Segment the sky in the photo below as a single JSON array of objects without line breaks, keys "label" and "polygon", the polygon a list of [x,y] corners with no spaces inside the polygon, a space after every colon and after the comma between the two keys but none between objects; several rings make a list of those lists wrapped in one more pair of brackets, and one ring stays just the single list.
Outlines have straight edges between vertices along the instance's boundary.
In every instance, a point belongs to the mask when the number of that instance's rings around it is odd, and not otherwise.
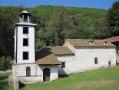
[{"label": "sky", "polygon": [[115,0],[0,0],[0,6],[20,6],[29,7],[33,7],[41,5],[48,5],[63,6],[68,6],[79,7],[83,7],[96,8],[105,9],[109,9],[114,1],[117,1]]}]

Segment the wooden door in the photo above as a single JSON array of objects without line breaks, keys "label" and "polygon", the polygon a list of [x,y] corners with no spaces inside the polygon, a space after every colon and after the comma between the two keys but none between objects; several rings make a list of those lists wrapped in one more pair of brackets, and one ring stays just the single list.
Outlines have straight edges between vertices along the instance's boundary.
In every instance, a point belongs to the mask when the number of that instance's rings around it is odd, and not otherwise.
[{"label": "wooden door", "polygon": [[46,81],[50,81],[50,69],[49,68],[45,68],[44,70],[43,68],[43,81],[45,82]]}]

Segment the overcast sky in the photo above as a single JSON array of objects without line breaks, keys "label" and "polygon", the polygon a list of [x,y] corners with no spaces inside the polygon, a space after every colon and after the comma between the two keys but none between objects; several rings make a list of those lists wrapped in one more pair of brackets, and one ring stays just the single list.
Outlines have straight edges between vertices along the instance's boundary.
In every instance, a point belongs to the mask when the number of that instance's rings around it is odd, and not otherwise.
[{"label": "overcast sky", "polygon": [[58,6],[56,5],[60,6],[58,5],[67,6],[82,7],[86,7],[95,8],[107,9],[110,8],[113,2],[117,0],[0,0],[0,6],[19,6],[32,7],[40,5],[53,5]]}]

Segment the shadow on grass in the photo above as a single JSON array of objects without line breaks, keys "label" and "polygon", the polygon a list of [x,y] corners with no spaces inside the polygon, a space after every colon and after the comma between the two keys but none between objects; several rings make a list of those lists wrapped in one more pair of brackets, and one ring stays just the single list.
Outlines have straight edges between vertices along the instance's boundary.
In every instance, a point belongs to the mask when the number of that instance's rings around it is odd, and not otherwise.
[{"label": "shadow on grass", "polygon": [[2,81],[4,82],[0,82],[0,90],[6,90],[4,89],[8,88],[8,82],[6,81]]},{"label": "shadow on grass", "polygon": [[8,76],[6,76],[2,75],[1,77],[0,75],[0,90],[5,90],[8,86],[8,78],[7,80]]},{"label": "shadow on grass", "polygon": [[20,89],[24,87],[26,85],[20,82],[19,83],[19,87]]},{"label": "shadow on grass", "polygon": [[68,77],[70,76],[66,74],[64,75],[59,75],[59,78],[63,78]]}]

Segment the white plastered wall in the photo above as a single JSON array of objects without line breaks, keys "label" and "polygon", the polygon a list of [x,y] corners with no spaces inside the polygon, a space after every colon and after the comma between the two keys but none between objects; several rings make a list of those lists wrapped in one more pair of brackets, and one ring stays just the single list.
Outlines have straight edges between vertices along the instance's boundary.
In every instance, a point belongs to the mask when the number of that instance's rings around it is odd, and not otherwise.
[{"label": "white plastered wall", "polygon": [[[50,69],[50,81],[55,80],[58,78],[58,66],[56,65],[52,65],[44,66],[46,65],[41,66],[43,65],[31,64],[16,64],[18,65],[13,65],[13,69],[12,69],[15,75],[16,76],[17,76],[19,80],[24,82],[26,84],[39,82],[43,82],[43,69],[48,68]],[[31,68],[31,76],[29,77],[26,76],[26,68],[29,67]]]},{"label": "white plastered wall", "polygon": [[[18,26],[15,31],[17,35],[17,62],[18,64],[23,63],[35,63],[35,36],[34,38],[35,34],[35,27],[34,26],[30,26],[28,27],[29,29],[28,33],[29,32],[28,34],[23,34],[23,26]],[[27,60],[23,60],[23,51],[28,51],[29,53],[29,59]],[[28,40],[29,46],[23,46],[23,38],[28,38]],[[17,33],[16,31],[17,29]],[[16,44],[16,42],[14,43]],[[14,46],[16,47],[16,45]],[[16,38],[15,39],[16,41]]]},{"label": "white plastered wall", "polygon": [[[79,72],[81,72],[94,69],[105,67],[109,67],[109,61],[111,62],[110,65],[111,66],[115,66],[116,64],[116,51],[115,47],[73,47],[69,42],[65,42],[64,46],[69,48],[70,50],[74,52],[75,55],[73,56],[67,55],[61,56],[57,56],[59,61],[64,62],[65,62],[65,68],[60,68],[59,66],[59,74],[69,74]],[[98,60],[98,64],[95,64],[95,63],[94,59],[97,58]]]}]

